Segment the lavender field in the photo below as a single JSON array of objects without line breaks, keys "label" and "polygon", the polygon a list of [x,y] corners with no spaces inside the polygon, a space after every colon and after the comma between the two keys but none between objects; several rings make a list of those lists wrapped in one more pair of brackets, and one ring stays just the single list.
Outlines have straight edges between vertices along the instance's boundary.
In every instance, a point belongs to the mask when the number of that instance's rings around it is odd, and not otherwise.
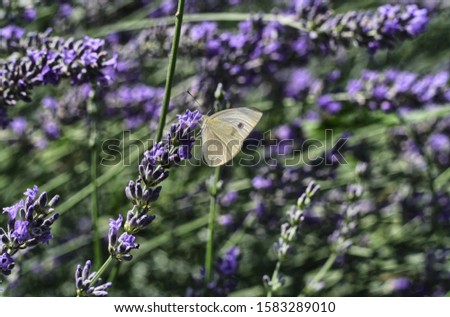
[{"label": "lavender field", "polygon": [[[222,0],[96,0],[20,1],[0,0],[0,287],[0,296],[445,296],[450,293],[450,0],[328,0]],[[213,165],[210,154],[223,163]]]}]

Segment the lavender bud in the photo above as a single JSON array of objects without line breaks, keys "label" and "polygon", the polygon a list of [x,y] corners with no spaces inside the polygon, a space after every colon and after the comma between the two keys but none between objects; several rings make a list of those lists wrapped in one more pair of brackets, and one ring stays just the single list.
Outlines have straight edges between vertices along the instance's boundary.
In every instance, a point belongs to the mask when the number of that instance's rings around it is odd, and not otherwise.
[{"label": "lavender bud", "polygon": [[53,208],[59,203],[60,197],[59,195],[55,195],[50,201],[48,205],[49,207]]},{"label": "lavender bud", "polygon": [[137,182],[135,186],[135,190],[136,192],[135,194],[138,200],[142,199],[143,191],[143,190],[142,186],[140,182]]},{"label": "lavender bud", "polygon": [[347,189],[347,194],[350,201],[354,201],[358,199],[362,196],[364,189],[361,185],[357,184],[349,184],[348,188]]},{"label": "lavender bud", "polygon": [[137,224],[142,228],[144,228],[152,223],[156,218],[156,216],[154,215],[143,215],[142,217],[138,219]]},{"label": "lavender bud", "polygon": [[34,217],[33,212],[34,214],[34,207],[32,206],[31,205],[28,209],[28,210],[25,214],[24,218],[28,221],[30,222],[32,221]]},{"label": "lavender bud", "polygon": [[96,272],[89,273],[91,266],[91,261],[87,261],[83,269],[82,270],[81,265],[77,265],[75,273],[75,283],[77,291],[77,297],[100,296],[107,296],[108,294],[105,290],[113,285],[109,282],[104,284],[103,285],[101,279],[99,279],[93,283],[92,282],[96,274]]},{"label": "lavender bud", "polygon": [[9,235],[3,234],[1,236],[1,241],[2,241],[4,245],[9,244],[11,241],[8,236]]},{"label": "lavender bud", "polygon": [[136,198],[135,185],[134,181],[130,180],[128,185],[125,189],[125,193],[127,198],[130,200],[134,201]]},{"label": "lavender bud", "polygon": [[5,275],[9,275],[14,267],[15,265],[13,258],[7,253],[2,253],[0,256],[0,269],[2,274]]},{"label": "lavender bud", "polygon": [[265,287],[270,289],[271,287],[272,289],[272,285],[270,277],[268,275],[264,275],[262,279],[265,286]]},{"label": "lavender bud", "polygon": [[148,202],[152,202],[156,201],[159,197],[162,187],[160,186],[159,186],[155,188],[151,194],[150,198],[149,198]]},{"label": "lavender bud", "polygon": [[126,222],[132,221],[130,220],[133,219],[135,215],[133,211],[134,210],[129,210],[127,213]]},{"label": "lavender bud", "polygon": [[48,193],[44,192],[39,196],[37,203],[38,201],[39,206],[42,208],[44,208],[46,206],[47,202],[47,194]]}]

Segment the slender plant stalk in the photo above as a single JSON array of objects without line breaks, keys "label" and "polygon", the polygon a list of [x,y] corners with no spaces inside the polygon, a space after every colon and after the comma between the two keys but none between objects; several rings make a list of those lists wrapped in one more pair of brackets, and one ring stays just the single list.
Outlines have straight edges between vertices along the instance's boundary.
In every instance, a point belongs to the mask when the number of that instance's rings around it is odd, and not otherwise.
[{"label": "slender plant stalk", "polygon": [[93,242],[94,244],[94,250],[95,266],[97,270],[101,261],[101,238],[99,230],[99,217],[100,217],[98,205],[98,195],[97,172],[97,149],[95,145],[91,149],[91,183],[93,188],[91,197],[91,205],[93,226],[93,230],[94,238]]},{"label": "slender plant stalk", "polygon": [[208,237],[207,241],[205,261],[206,279],[207,282],[212,280],[213,262],[213,251],[214,233],[214,229],[216,220],[217,198],[217,185],[219,180],[220,174],[220,167],[216,167],[214,173],[214,177],[213,182],[211,186],[210,193],[210,205],[208,225]]},{"label": "slender plant stalk", "polygon": [[[281,261],[279,259],[276,264],[276,266],[273,272],[271,279],[272,282],[276,281],[279,274],[280,269],[281,265]],[[267,293],[267,297],[272,297],[272,288],[269,288]]]},{"label": "slender plant stalk", "polygon": [[[318,281],[322,280],[324,276],[325,276],[332,266],[336,260],[337,256],[337,252],[332,252],[325,263],[321,268],[318,273],[314,276],[309,284],[312,285],[316,284]],[[307,287],[305,287],[299,296],[304,296],[305,291]]]},{"label": "slender plant stalk", "polygon": [[172,46],[170,58],[165,87],[165,92],[161,112],[157,134],[156,142],[161,141],[164,128],[166,121],[167,112],[170,100],[171,94],[176,65],[178,49],[180,41],[181,33],[181,28],[183,19],[185,0],[178,0],[178,8],[175,17],[176,17],[175,30]]},{"label": "slender plant stalk", "polygon": [[102,275],[109,267],[111,264],[113,259],[112,256],[109,256],[108,258],[103,264],[97,271],[91,282],[91,285],[93,285]]},{"label": "slender plant stalk", "polygon": [[116,261],[116,262],[113,268],[112,268],[107,280],[110,282],[114,283],[116,279],[117,277],[118,279],[119,273],[120,271],[122,266],[122,262]]},{"label": "slender plant stalk", "polygon": [[89,97],[88,108],[88,112],[90,116],[90,129],[89,146],[91,159],[90,162],[90,170],[91,186],[92,190],[91,195],[91,213],[93,238],[94,258],[94,266],[97,270],[102,262],[101,249],[101,236],[99,228],[99,221],[98,186],[97,178],[98,176],[97,165],[98,161],[97,144],[97,117],[96,119],[97,111],[97,107],[94,101],[94,94],[93,91]]}]

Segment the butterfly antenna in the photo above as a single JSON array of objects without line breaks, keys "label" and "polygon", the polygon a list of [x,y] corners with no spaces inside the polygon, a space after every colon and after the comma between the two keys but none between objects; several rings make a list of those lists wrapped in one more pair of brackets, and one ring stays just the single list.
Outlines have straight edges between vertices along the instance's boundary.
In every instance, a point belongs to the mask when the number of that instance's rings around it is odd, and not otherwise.
[{"label": "butterfly antenna", "polygon": [[186,92],[190,95],[197,104],[201,107],[201,105],[198,101],[191,93],[188,89]]},{"label": "butterfly antenna", "polygon": [[[198,101],[191,93],[188,89],[186,92],[190,95],[197,104],[201,107],[201,105]],[[209,115],[212,110],[211,108],[206,114],[207,115]]]}]

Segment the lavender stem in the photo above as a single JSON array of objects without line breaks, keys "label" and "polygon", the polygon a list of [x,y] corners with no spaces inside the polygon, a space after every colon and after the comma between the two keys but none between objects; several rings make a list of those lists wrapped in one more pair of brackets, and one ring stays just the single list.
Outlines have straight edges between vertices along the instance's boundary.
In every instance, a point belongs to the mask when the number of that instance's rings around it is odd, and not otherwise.
[{"label": "lavender stem", "polygon": [[166,81],[164,97],[161,112],[158,129],[156,142],[161,141],[164,128],[166,121],[167,112],[170,100],[172,87],[176,64],[177,56],[178,49],[181,35],[181,28],[183,19],[185,0],[178,0],[178,7],[177,11],[175,15],[176,19],[175,30],[170,58]]},{"label": "lavender stem", "polygon": [[213,268],[213,251],[214,233],[214,229],[216,220],[217,198],[217,185],[219,181],[220,175],[220,167],[215,167],[214,177],[210,192],[210,205],[208,225],[208,237],[206,251],[205,262],[206,278],[206,282],[212,281],[213,275],[212,277]]},{"label": "lavender stem", "polygon": [[98,200],[97,163],[98,158],[97,149],[97,121],[96,117],[97,111],[97,107],[94,101],[94,92],[92,91],[89,97],[89,101],[87,106],[90,118],[90,130],[89,145],[91,157],[90,168],[91,185],[92,189],[91,196],[91,210],[92,224],[93,238],[94,260],[95,269],[98,269],[99,264],[102,262],[101,251],[101,235],[99,231],[99,222],[98,224],[99,216]]}]

